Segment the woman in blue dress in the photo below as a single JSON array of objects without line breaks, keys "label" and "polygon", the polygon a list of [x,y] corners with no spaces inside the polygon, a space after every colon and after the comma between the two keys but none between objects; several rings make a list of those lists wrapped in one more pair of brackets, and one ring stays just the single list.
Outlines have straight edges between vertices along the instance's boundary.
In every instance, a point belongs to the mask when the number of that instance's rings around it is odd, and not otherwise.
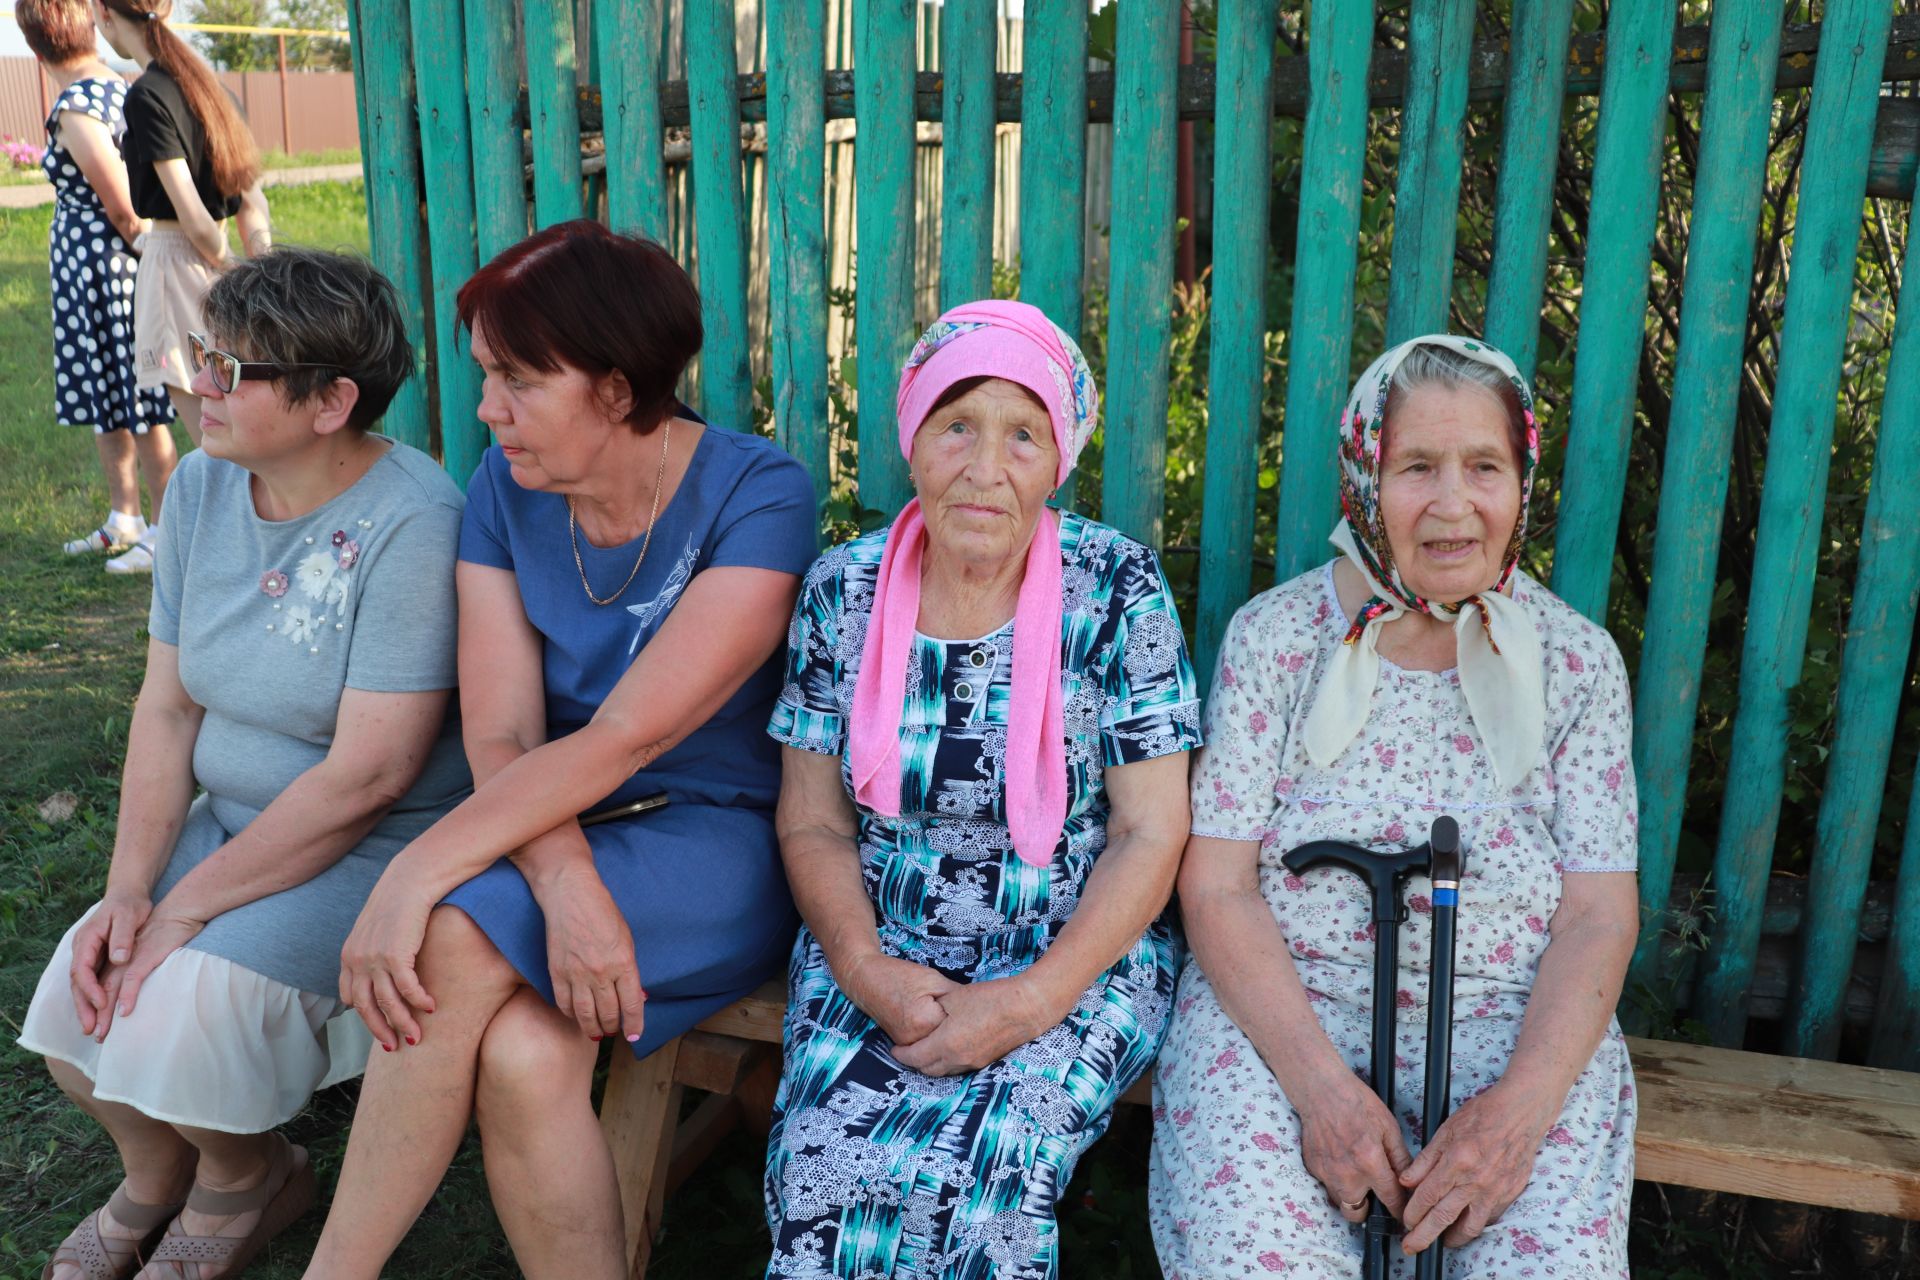
[{"label": "woman in blue dress", "polygon": [[41,165],[56,193],[49,241],[55,420],[61,425],[91,427],[108,490],[108,514],[95,529],[63,544],[68,555],[100,553],[135,544],[147,530],[138,487],[144,471],[156,517],[177,455],[167,424],[173,415],[164,392],[137,387],[133,333],[136,258],[129,247],[145,227],[134,211],[120,145],[125,129],[126,82],[96,56],[96,34],[87,0],[19,0],[13,12],[21,33],[58,90],[46,120],[47,146]]},{"label": "woman in blue dress", "polygon": [[[816,543],[814,496],[803,468],[764,438],[704,425],[672,392],[702,338],[693,284],[661,247],[579,220],[547,229],[503,253],[460,290],[459,311],[486,379],[480,414],[497,438],[470,482],[458,569],[461,712],[476,794],[393,859],[345,946],[341,987],[380,1043],[363,1087],[336,1197],[308,1274],[328,1280],[374,1277],[433,1192],[476,1113],[496,1209],[523,1272],[532,1277],[624,1277],[623,1230],[613,1163],[590,1101],[597,1040],[618,1035],[640,1057],[767,979],[790,948],[795,923],[773,832],[780,760],[762,731],[779,688],[781,631]],[[584,826],[580,820],[661,796],[667,805]]]},{"label": "woman in blue dress", "polygon": [[1153,551],[1110,528],[1045,506],[1094,428],[1097,396],[1079,348],[1033,306],[986,301],[950,310],[914,347],[902,379],[897,416],[916,494],[891,527],[827,552],[810,570],[790,628],[787,676],[770,728],[785,750],[778,822],[784,863],[805,923],[791,959],[784,1067],[764,1180],[776,1277],[1053,1277],[1059,1264],[1054,1208],[1080,1156],[1105,1129],[1112,1106],[1156,1055],[1178,966],[1175,940],[1160,914],[1168,898],[1187,824],[1186,753],[1200,742],[1196,687],[1172,598]]}]

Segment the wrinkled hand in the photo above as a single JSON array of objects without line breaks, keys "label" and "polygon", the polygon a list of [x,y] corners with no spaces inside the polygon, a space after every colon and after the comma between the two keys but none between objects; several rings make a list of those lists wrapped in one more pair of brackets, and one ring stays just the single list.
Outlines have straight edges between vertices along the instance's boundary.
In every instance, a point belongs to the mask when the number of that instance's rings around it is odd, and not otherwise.
[{"label": "wrinkled hand", "polygon": [[[147,977],[168,957],[203,930],[206,922],[168,909],[168,904],[163,901],[148,917],[139,930],[131,956],[123,968],[110,975],[109,982],[119,988],[111,1006],[103,1015],[103,1021],[114,1016],[125,1017],[133,1012],[139,992]],[[100,1024],[96,1038],[103,1038],[108,1028]]]},{"label": "wrinkled hand", "polygon": [[430,896],[420,893],[389,867],[366,902],[343,948],[339,992],[342,1001],[353,1006],[384,1050],[392,1052],[401,1040],[416,1045],[423,1034],[418,1018],[434,1011],[434,1001],[419,981],[415,967],[433,902]]},{"label": "wrinkled hand", "polygon": [[1418,1158],[1401,1175],[1400,1182],[1413,1193],[1402,1216],[1407,1229],[1401,1245],[1408,1255],[1421,1251],[1438,1238],[1449,1248],[1458,1248],[1480,1235],[1524,1191],[1554,1112],[1497,1084],[1463,1103],[1443,1125]]},{"label": "wrinkled hand", "polygon": [[84,1034],[99,1039],[105,1035],[104,1021],[109,1020],[113,994],[103,980],[111,967],[124,965],[131,959],[138,931],[152,912],[152,901],[144,894],[109,893],[75,933],[71,949],[70,986],[75,1009]]},{"label": "wrinkled hand", "polygon": [[[642,1034],[646,994],[642,987],[630,929],[592,863],[590,852],[585,859],[569,861],[566,866],[534,884],[534,894],[545,915],[549,971],[558,1010],[576,1021],[586,1035],[595,1040],[622,1033],[628,1042],[636,1042]],[[586,847],[575,826],[571,833]]]},{"label": "wrinkled hand", "polygon": [[1396,1119],[1373,1092],[1348,1070],[1336,1070],[1316,1087],[1306,1092],[1295,1102],[1300,1117],[1303,1165],[1326,1189],[1338,1212],[1350,1223],[1363,1223],[1367,1214],[1366,1198],[1369,1190],[1379,1197],[1384,1207],[1396,1216],[1403,1215],[1407,1193],[1397,1176],[1412,1163]]},{"label": "wrinkled hand", "polygon": [[871,951],[832,969],[836,982],[853,1003],[874,1020],[896,1045],[920,1042],[948,1017],[939,997],[961,986],[931,967]]},{"label": "wrinkled hand", "polygon": [[928,1076],[951,1076],[975,1070],[994,1062],[1045,1031],[1060,1019],[1049,1016],[1031,985],[1016,977],[955,985],[938,999],[946,1015],[930,1034],[914,1043],[896,1043],[892,1056],[904,1066]]}]

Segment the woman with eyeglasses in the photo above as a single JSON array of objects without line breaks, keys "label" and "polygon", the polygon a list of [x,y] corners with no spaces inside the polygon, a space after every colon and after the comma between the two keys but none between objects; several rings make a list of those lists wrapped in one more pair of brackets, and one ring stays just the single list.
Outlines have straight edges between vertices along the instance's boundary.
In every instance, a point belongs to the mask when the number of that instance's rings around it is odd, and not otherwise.
[{"label": "woman with eyeglasses", "polygon": [[121,1156],[125,1180],[67,1237],[46,1268],[52,1280],[140,1276],[145,1280],[202,1280],[231,1275],[312,1202],[315,1184],[304,1152],[273,1131],[302,1109],[313,1090],[362,1072],[372,1039],[337,991],[343,942],[389,858],[451,808],[471,784],[458,734],[443,718],[455,677],[454,565],[463,498],[429,456],[370,430],[414,365],[393,287],[364,261],[312,250],[280,249],[228,270],[207,294],[206,329],[188,337],[193,392],[204,400],[202,449],[184,458],[169,488],[167,534],[157,545],[146,676],[130,728],[113,851],[103,897],[64,937],[40,981],[19,1036],[74,1102],[107,1129]]}]

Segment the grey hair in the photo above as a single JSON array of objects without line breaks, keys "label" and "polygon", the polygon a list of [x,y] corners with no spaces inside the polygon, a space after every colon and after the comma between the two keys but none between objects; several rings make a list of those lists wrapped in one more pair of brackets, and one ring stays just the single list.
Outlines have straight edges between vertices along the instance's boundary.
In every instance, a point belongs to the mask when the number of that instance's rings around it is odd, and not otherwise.
[{"label": "grey hair", "polygon": [[1448,389],[1475,387],[1487,391],[1500,403],[1505,412],[1517,468],[1525,473],[1527,428],[1524,404],[1514,386],[1498,368],[1450,348],[1436,345],[1420,345],[1406,354],[1392,374],[1383,415],[1384,422],[1390,426],[1393,409],[1411,392],[1424,386],[1438,386]]},{"label": "grey hair", "polygon": [[275,384],[283,403],[292,406],[311,400],[339,377],[351,379],[360,391],[348,425],[364,431],[380,418],[416,365],[395,290],[386,277],[361,257],[302,247],[282,246],[237,264],[218,278],[202,303],[208,329],[245,360],[321,367],[289,370]]}]

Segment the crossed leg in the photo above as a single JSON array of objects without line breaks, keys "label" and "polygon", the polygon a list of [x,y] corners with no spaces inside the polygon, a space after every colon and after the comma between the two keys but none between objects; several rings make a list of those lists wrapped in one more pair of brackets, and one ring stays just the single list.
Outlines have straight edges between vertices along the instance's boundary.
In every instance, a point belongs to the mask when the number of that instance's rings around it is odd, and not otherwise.
[{"label": "crossed leg", "polygon": [[434,996],[437,1011],[423,1018],[420,1044],[373,1056],[364,1080],[339,1184],[307,1276],[315,1280],[377,1280],[382,1267],[438,1187],[478,1103],[490,1188],[521,1269],[530,1277],[621,1277],[623,1237],[613,1165],[591,1110],[590,1085],[596,1045],[542,1001],[462,910],[442,905],[431,916],[417,964],[422,983]]}]

